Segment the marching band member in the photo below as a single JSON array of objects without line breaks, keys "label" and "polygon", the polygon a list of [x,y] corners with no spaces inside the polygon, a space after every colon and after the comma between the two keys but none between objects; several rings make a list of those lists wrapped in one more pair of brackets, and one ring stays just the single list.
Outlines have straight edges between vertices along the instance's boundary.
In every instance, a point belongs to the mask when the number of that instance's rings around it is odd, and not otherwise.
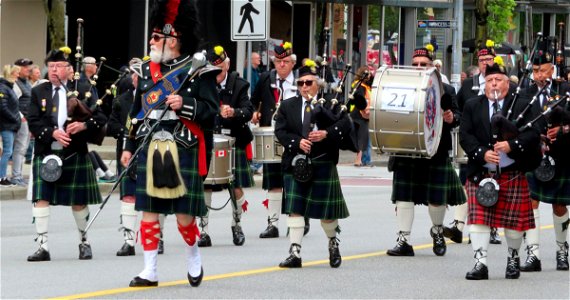
[{"label": "marching band member", "polygon": [[[468,223],[470,227],[470,234],[476,262],[472,270],[466,274],[466,279],[473,280],[488,279],[487,252],[491,227],[504,228],[508,249],[506,279],[517,279],[520,275],[519,267],[520,261],[518,253],[522,240],[523,231],[535,227],[526,177],[523,172],[537,160],[539,137],[538,131],[532,127],[513,137],[498,139],[493,137],[499,133],[499,128],[492,126],[491,119],[494,113],[506,115],[514,97],[509,92],[509,80],[500,57],[495,57],[495,64],[486,67],[485,78],[485,94],[472,99],[465,103],[460,130],[460,143],[468,156],[468,180],[466,186],[468,197]],[[484,202],[484,198],[476,194],[482,180],[492,186],[491,178],[495,178],[499,189],[494,198],[498,200],[495,204]],[[517,101],[514,109],[515,115],[521,112],[525,101]],[[480,191],[485,191],[486,184]],[[485,207],[482,203],[488,203]],[[493,192],[497,189],[492,187]]]},{"label": "marching band member", "polygon": [[[457,101],[459,108],[461,113],[466,102],[470,99],[484,94],[485,86],[485,74],[487,66],[493,64],[493,60],[495,56],[494,43],[492,40],[487,40],[484,46],[483,44],[477,53],[479,74],[473,76],[464,80],[457,94]],[[456,243],[462,243],[463,237],[463,231],[467,214],[467,202],[462,205],[458,205],[455,209],[454,216],[454,220],[451,227],[444,227],[444,236],[450,239]],[[501,240],[496,228],[491,228],[490,239],[490,244],[501,244]],[[462,184],[465,185],[467,178],[466,179],[467,165],[461,163],[459,176]]]},{"label": "marching band member", "polygon": [[[253,175],[250,167],[251,151],[249,157],[246,150],[253,138],[248,122],[252,119],[253,107],[248,96],[249,83],[240,77],[238,72],[229,72],[230,64],[230,59],[222,46],[216,46],[208,51],[208,60],[214,66],[218,67],[223,71],[215,77],[218,85],[218,97],[221,106],[220,111],[216,118],[216,125],[215,132],[225,134],[235,138],[235,168],[233,185],[234,189],[236,204],[233,208],[233,215],[231,228],[233,237],[233,243],[237,246],[244,245],[245,237],[241,225],[241,216],[247,206],[243,189],[254,186]],[[199,247],[208,247],[212,245],[208,229],[209,218],[208,214],[200,219],[201,234],[198,243]],[[212,186],[205,186],[205,200],[208,207],[212,205]]]},{"label": "marching band member", "polygon": [[[35,144],[34,157],[32,164],[33,172],[33,194],[32,198],[34,206],[32,210],[38,236],[36,240],[40,247],[36,252],[28,257],[28,261],[50,261],[50,255],[47,242],[48,224],[50,213],[50,206],[57,205],[71,206],[72,210],[79,232],[80,239],[79,250],[79,259],[92,259],[91,247],[84,232],[89,216],[88,204],[98,204],[102,200],[97,181],[88,153],[87,141],[89,136],[94,134],[106,121],[105,115],[98,109],[86,122],[72,121],[67,122],[68,116],[67,97],[66,92],[68,60],[61,50],[52,50],[45,60],[48,70],[49,81],[39,85],[33,88],[28,118],[30,130],[35,137]],[[48,160],[51,156],[59,162],[59,170],[48,168],[49,164],[43,164],[44,159]],[[95,104],[87,98],[87,103],[89,107]],[[55,174],[60,174],[60,178],[50,177]]]},{"label": "marching band member", "polygon": [[[275,133],[278,139],[285,149],[281,165],[283,171],[284,190],[283,213],[288,214],[287,224],[289,228],[290,248],[290,256],[278,265],[284,268],[302,268],[302,260],[300,255],[302,238],[304,234],[305,218],[321,219],[321,224],[329,240],[329,261],[331,267],[336,268],[340,266],[342,261],[338,246],[339,241],[335,234],[339,232],[338,219],[348,218],[349,214],[342,192],[336,166],[338,162],[340,141],[350,133],[351,126],[349,118],[345,116],[326,128],[319,127],[318,120],[313,120],[312,114],[313,106],[311,102],[318,93],[319,85],[315,61],[307,60],[304,66],[299,69],[299,77],[296,84],[300,89],[300,95],[283,102],[278,110],[275,126]],[[307,169],[300,170],[301,166],[306,166],[309,160],[311,170]],[[312,176],[307,176],[312,170]]]},{"label": "marching band member", "polygon": [[[252,123],[265,127],[272,126],[273,117],[276,111],[277,103],[281,103],[282,101],[296,96],[297,92],[297,88],[295,84],[296,79],[293,70],[297,60],[297,56],[293,53],[291,43],[287,42],[274,47],[275,56],[271,58],[276,68],[270,71],[264,72],[260,77],[257,85],[252,95],[251,100],[253,107],[258,111],[253,112]],[[267,190],[268,224],[267,228],[260,234],[260,238],[275,238],[279,236],[278,223],[281,212],[283,185],[283,175],[279,164],[275,164],[263,163],[263,181],[262,186],[264,190]]]},{"label": "marching band member", "polygon": [[[414,216],[414,205],[419,204],[427,205],[429,214],[433,225],[430,230],[430,234],[433,239],[433,253],[442,257],[446,252],[446,246],[443,234],[443,222],[445,214],[446,205],[460,205],[466,201],[464,192],[458,177],[452,165],[448,152],[452,147],[450,130],[459,124],[460,115],[455,100],[455,93],[453,87],[443,84],[445,94],[441,96],[448,98],[450,107],[443,111],[442,135],[437,152],[431,159],[399,157],[393,157],[393,179],[392,202],[396,204],[398,225],[399,229],[396,247],[387,251],[389,256],[414,256],[414,249],[409,243]],[[433,46],[429,44],[424,48],[419,48],[414,50],[412,65],[420,67],[433,67]]]},{"label": "marching band member", "polygon": [[[157,256],[160,233],[159,214],[175,214],[179,231],[185,243],[188,282],[194,287],[199,286],[203,277],[202,261],[197,243],[199,231],[194,217],[206,215],[207,209],[204,202],[203,180],[206,176],[212,149],[214,117],[218,110],[215,78],[220,69],[209,66],[201,68],[206,61],[201,52],[191,56],[197,48],[199,40],[196,2],[188,0],[155,1],[151,18],[150,60],[142,65],[142,75],[139,79],[132,110],[130,115],[132,127],[120,162],[126,166],[138,146],[143,148],[136,158],[137,168],[137,181],[135,209],[143,212],[140,227],[140,236],[144,250],[145,268],[130,283],[131,287],[158,286]],[[148,144],[139,144],[148,134],[152,138]],[[150,132],[150,128],[159,121],[156,131]]]},{"label": "marching band member", "polygon": [[[528,180],[536,227],[526,231],[527,259],[520,269],[524,272],[541,271],[540,251],[539,247],[540,233],[540,223],[539,202],[552,204],[555,236],[558,249],[556,253],[557,270],[568,270],[568,243],[567,243],[569,216],[567,207],[570,203],[570,159],[565,151],[569,150],[570,140],[570,135],[564,133],[561,123],[551,124],[547,119],[543,118],[536,123],[548,147],[547,154],[555,161],[555,170],[554,177],[547,181],[540,181],[533,171],[526,174]],[[545,79],[551,79],[554,72],[553,55],[549,50],[546,43],[542,43],[534,56],[532,71],[535,84],[521,92],[527,94],[527,99],[531,98],[541,90],[543,90],[531,107],[532,115],[537,116],[548,108],[548,98],[556,95],[555,91],[560,91],[560,97],[570,90],[568,84],[555,82],[550,83]]]}]

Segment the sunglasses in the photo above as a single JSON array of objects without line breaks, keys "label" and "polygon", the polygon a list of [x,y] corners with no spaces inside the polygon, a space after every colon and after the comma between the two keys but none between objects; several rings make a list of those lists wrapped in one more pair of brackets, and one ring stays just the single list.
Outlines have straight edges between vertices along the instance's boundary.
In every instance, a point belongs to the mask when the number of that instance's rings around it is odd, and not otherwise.
[{"label": "sunglasses", "polygon": [[308,86],[312,86],[314,81],[315,80],[298,80],[297,82],[297,86],[302,87],[304,85]]},{"label": "sunglasses", "polygon": [[424,62],[420,62],[422,63],[417,63],[411,65],[413,66],[424,67],[428,66],[428,63]]},{"label": "sunglasses", "polygon": [[163,39],[166,38],[167,38],[167,36],[163,36],[158,34],[153,34],[152,33],[151,38],[154,42],[158,42]]}]

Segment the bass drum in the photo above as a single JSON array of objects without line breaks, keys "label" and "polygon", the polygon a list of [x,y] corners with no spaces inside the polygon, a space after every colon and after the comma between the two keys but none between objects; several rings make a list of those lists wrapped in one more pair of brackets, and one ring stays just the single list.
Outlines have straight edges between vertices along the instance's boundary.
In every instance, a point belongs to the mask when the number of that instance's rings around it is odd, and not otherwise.
[{"label": "bass drum", "polygon": [[204,181],[204,184],[209,184],[213,185],[218,184],[226,184],[231,182],[234,178],[233,172],[235,161],[235,156],[234,148],[235,138],[220,134],[214,134],[214,146],[211,160],[209,170],[207,177]]},{"label": "bass drum", "polygon": [[429,158],[436,154],[440,142],[443,120],[440,102],[443,91],[440,75],[435,68],[395,67],[383,66],[377,70],[372,87],[372,98],[369,127],[370,138],[372,146],[376,148],[378,152],[398,156],[415,156]]}]

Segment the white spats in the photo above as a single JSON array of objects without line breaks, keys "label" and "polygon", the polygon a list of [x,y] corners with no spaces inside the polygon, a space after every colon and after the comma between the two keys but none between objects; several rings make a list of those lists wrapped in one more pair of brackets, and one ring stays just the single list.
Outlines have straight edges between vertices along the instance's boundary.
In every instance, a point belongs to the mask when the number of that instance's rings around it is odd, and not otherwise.
[{"label": "white spats", "polygon": [[467,213],[468,208],[467,203],[465,203],[455,207],[454,216],[454,220],[457,220],[457,228],[461,231],[463,231],[465,224]]},{"label": "white spats", "polygon": [[201,271],[202,264],[200,252],[197,243],[193,243],[195,244],[192,246],[187,245],[189,244],[185,244],[185,250],[187,262],[187,266],[188,272],[192,277],[197,277],[200,275]]},{"label": "white spats", "polygon": [[145,265],[143,271],[137,275],[141,278],[146,279],[150,281],[154,281],[154,282],[158,281],[157,268],[157,264],[158,250],[151,250],[149,251],[144,251],[144,263]]},{"label": "white spats", "polygon": [[529,256],[531,253],[538,258],[540,258],[539,241],[540,243],[540,216],[539,209],[533,209],[534,218],[535,222],[535,227],[534,229],[530,229],[526,231],[526,239],[527,249],[530,253],[529,252]]},{"label": "white spats", "polygon": [[47,234],[49,221],[50,209],[49,207],[32,207],[32,213],[34,218],[36,230],[38,236],[35,240],[39,243],[40,247],[46,250],[49,250],[48,245],[48,238]]},{"label": "white spats", "polygon": [[301,245],[304,232],[305,221],[303,216],[293,217],[289,216],[287,219],[287,224],[289,228],[289,237],[291,244],[294,244]]},{"label": "white spats", "polygon": [[477,224],[472,224],[474,225],[470,225],[470,235],[472,248],[475,253],[475,258],[477,261],[487,265],[487,252],[489,244],[489,235],[491,230],[489,226]]},{"label": "white spats", "polygon": [[135,203],[129,203],[125,202],[121,201],[121,221],[123,228],[123,233],[125,242],[131,246],[135,246],[135,237],[137,217],[137,213],[135,210]]}]

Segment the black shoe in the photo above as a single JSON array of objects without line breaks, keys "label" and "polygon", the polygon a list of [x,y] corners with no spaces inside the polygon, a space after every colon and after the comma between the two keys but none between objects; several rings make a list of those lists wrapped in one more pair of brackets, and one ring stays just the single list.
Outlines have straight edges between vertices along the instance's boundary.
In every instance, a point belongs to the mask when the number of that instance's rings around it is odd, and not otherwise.
[{"label": "black shoe", "polygon": [[512,257],[508,257],[507,260],[507,264],[505,276],[506,279],[518,279],[520,276],[520,258],[518,257],[514,258]]},{"label": "black shoe", "polygon": [[129,244],[125,242],[121,248],[117,251],[116,255],[119,256],[131,256],[135,255],[135,247],[130,245]]},{"label": "black shoe", "polygon": [[268,227],[261,233],[259,237],[262,238],[278,238],[279,236],[279,231],[277,227],[272,225],[268,225]]},{"label": "black shoe", "polygon": [[304,229],[304,234],[303,234],[304,236],[308,234],[310,230],[310,219],[308,218],[304,218],[305,222]]},{"label": "black shoe", "polygon": [[524,264],[520,266],[520,271],[525,272],[537,272],[541,271],[541,262],[539,258],[534,255],[528,255],[526,260]]},{"label": "black shoe", "polygon": [[447,238],[456,243],[461,244],[462,242],[463,236],[463,232],[459,230],[457,226],[455,225],[451,227],[443,227],[443,235]]},{"label": "black shoe", "polygon": [[158,286],[158,281],[150,281],[146,279],[144,279],[138,276],[136,276],[136,277],[132,279],[129,285],[129,287],[154,287]]},{"label": "black shoe", "polygon": [[192,287],[198,287],[201,283],[203,278],[204,272],[203,273],[203,268],[201,268],[201,272],[200,272],[199,276],[195,277],[193,277],[188,273],[187,272],[187,277],[189,282]]},{"label": "black shoe", "polygon": [[414,251],[412,246],[408,244],[406,240],[403,237],[402,233],[400,231],[396,246],[393,249],[387,250],[387,255],[392,256],[414,256]]},{"label": "black shoe", "polygon": [[211,239],[209,235],[205,232],[200,234],[200,238],[198,241],[198,247],[211,247],[212,245]]},{"label": "black shoe", "polygon": [[45,250],[44,248],[40,247],[36,252],[29,256],[28,255],[27,261],[32,262],[45,261],[49,261],[51,260],[49,251]]},{"label": "black shoe", "polygon": [[439,232],[437,233],[433,232],[434,228],[432,227],[430,231],[430,235],[432,236],[433,242],[433,252],[438,256],[444,256],[446,252],[447,247],[446,246],[445,240],[443,234],[443,229],[435,229]]},{"label": "black shoe", "polygon": [[332,268],[337,268],[341,265],[342,261],[342,259],[339,250],[339,242],[338,238],[334,237],[336,238],[330,238],[329,241],[329,263]]},{"label": "black shoe", "polygon": [[301,268],[302,266],[302,260],[300,257],[296,257],[294,254],[290,254],[290,256],[288,257],[283,261],[279,264],[279,267],[284,268]]},{"label": "black shoe", "polygon": [[81,243],[80,245],[79,243],[79,259],[82,260],[88,260],[92,259],[92,252],[90,244],[85,243]]},{"label": "black shoe", "polygon": [[569,246],[567,242],[565,242],[562,249],[558,251],[557,251],[556,255],[557,263],[557,268],[555,269],[565,271],[569,270],[568,252]]},{"label": "black shoe", "polygon": [[487,266],[482,263],[478,262],[477,262],[471,271],[467,272],[466,275],[466,279],[469,280],[488,280],[488,270]]},{"label": "black shoe", "polygon": [[494,227],[491,228],[490,237],[490,244],[502,244],[501,238],[500,237],[498,233],[498,229]]},{"label": "black shoe", "polygon": [[245,236],[242,230],[241,226],[237,225],[239,226],[232,226],[231,228],[233,236],[233,241],[234,245],[238,246],[242,246],[245,242]]},{"label": "black shoe", "polygon": [[158,246],[158,254],[163,254],[164,252],[164,243],[162,239],[162,235],[161,233],[161,238],[159,239]]}]

